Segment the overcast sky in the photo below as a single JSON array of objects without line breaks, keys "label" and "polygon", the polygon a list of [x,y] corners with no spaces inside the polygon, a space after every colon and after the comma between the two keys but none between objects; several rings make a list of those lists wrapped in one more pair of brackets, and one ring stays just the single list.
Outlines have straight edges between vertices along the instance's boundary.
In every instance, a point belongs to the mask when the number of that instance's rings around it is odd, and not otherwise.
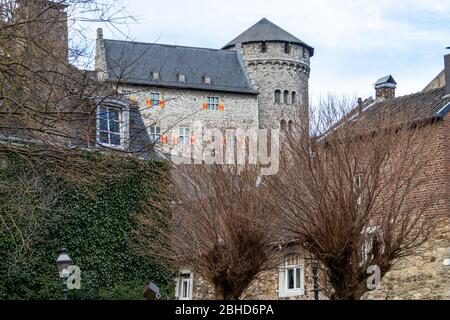
[{"label": "overcast sky", "polygon": [[[446,52],[445,47],[450,46],[450,0],[303,0],[123,0],[131,14],[138,18],[138,22],[127,26],[124,31],[127,36],[136,41],[214,48],[220,48],[262,18],[266,18],[315,48],[315,55],[312,59],[312,70],[310,82],[310,90],[312,97],[332,93],[341,94],[366,98],[374,94],[373,83],[379,78],[391,73],[398,83],[398,94],[402,95],[416,92],[423,89],[443,68],[443,56]],[[105,29],[105,38],[124,39],[125,35]]]}]

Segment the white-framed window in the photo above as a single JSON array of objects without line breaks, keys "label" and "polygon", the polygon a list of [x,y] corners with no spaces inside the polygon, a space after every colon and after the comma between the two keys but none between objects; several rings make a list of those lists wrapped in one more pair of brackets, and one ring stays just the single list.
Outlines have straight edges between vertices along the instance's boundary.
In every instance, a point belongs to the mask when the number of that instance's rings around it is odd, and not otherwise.
[{"label": "white-framed window", "polygon": [[132,91],[130,90],[122,90],[121,93],[123,96],[130,96],[132,93]]},{"label": "white-framed window", "polygon": [[128,138],[129,116],[129,109],[122,106],[100,105],[97,109],[97,143],[103,146],[113,148],[123,148],[126,146]]},{"label": "white-framed window", "polygon": [[160,101],[161,95],[160,93],[153,92],[151,93],[150,94],[150,100],[151,106],[158,106],[160,105]]},{"label": "white-framed window", "polygon": [[176,286],[175,291],[176,289],[175,295],[178,300],[192,300],[193,298],[193,274],[191,271],[187,270],[181,270],[179,277],[176,280]]},{"label": "white-framed window", "polygon": [[380,226],[370,226],[364,229],[362,233],[364,239],[362,247],[362,259],[361,263],[364,263],[371,259],[372,259],[373,255],[374,243],[378,241],[378,246],[380,246],[379,250],[384,251],[384,245],[382,242],[383,237],[382,239],[383,234],[381,229]]},{"label": "white-framed window", "polygon": [[179,133],[178,138],[179,144],[184,145],[189,145],[190,143],[190,136],[191,132],[190,128],[189,128],[181,127],[183,128],[179,128]]},{"label": "white-framed window", "polygon": [[186,78],[184,74],[178,74],[178,82],[184,83],[186,82]]},{"label": "white-framed window", "polygon": [[204,84],[211,84],[211,77],[207,76],[204,76],[203,79]]},{"label": "white-framed window", "polygon": [[157,126],[151,126],[150,129],[150,141],[151,143],[155,143],[157,144],[161,142],[160,140],[161,138],[161,127]]},{"label": "white-framed window", "polygon": [[353,178],[353,190],[357,196],[357,205],[359,206],[363,204],[363,186],[364,180],[363,182],[364,176],[363,174],[355,174]]},{"label": "white-framed window", "polygon": [[207,108],[209,110],[213,110],[217,111],[219,110],[220,102],[220,98],[218,97],[208,97],[206,98]]},{"label": "white-framed window", "polygon": [[279,274],[279,297],[292,297],[297,296],[304,295],[305,291],[304,280],[305,282],[304,265],[303,259],[296,255],[287,255],[284,264],[281,268]]}]

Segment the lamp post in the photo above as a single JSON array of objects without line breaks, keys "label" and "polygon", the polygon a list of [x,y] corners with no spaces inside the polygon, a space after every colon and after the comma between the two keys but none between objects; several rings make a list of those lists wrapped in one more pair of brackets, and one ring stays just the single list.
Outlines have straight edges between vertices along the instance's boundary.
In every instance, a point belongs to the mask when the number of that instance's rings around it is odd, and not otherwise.
[{"label": "lamp post", "polygon": [[72,260],[68,254],[68,252],[66,248],[62,248],[59,255],[56,260],[56,264],[58,268],[59,274],[60,279],[63,281],[63,299],[67,301],[67,294],[68,290],[67,285],[67,281],[70,275],[69,272],[68,268],[72,265]]}]

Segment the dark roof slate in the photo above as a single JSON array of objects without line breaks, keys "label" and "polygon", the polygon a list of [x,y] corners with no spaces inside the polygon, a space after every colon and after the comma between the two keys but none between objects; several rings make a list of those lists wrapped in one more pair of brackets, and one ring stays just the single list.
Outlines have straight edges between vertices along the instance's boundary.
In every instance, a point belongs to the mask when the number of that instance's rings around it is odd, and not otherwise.
[{"label": "dark roof slate", "polygon": [[450,111],[450,95],[446,95],[444,88],[439,88],[425,92],[421,92],[392,99],[380,100],[374,102],[365,107],[363,113],[368,116],[373,115],[379,112],[388,112],[391,116],[407,114],[411,121],[418,121],[435,119],[440,120]]},{"label": "dark roof slate", "polygon": [[[237,56],[236,52],[231,51],[179,46],[122,41],[105,39],[104,44],[108,69],[109,80],[125,83],[171,87],[253,94],[257,94],[256,90],[251,86],[246,73]],[[178,82],[178,74],[185,75],[185,82]],[[211,84],[204,84],[203,76],[211,78]],[[153,80],[153,72],[159,72],[159,80]]]},{"label": "dark roof slate", "polygon": [[375,86],[379,85],[388,84],[398,85],[392,76],[393,75],[388,75],[376,81]]},{"label": "dark roof slate", "polygon": [[291,43],[298,44],[307,48],[311,52],[311,56],[315,55],[314,54],[314,48],[308,45],[304,42],[268,20],[265,17],[240,35],[228,43],[224,48],[225,49],[232,47],[239,43],[264,42],[287,42]]}]

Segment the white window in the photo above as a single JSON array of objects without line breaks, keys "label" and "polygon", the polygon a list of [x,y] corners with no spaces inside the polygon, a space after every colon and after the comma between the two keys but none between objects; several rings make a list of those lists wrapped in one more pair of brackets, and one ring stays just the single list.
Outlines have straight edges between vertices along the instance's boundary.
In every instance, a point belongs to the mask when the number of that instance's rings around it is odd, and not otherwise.
[{"label": "white window", "polygon": [[150,142],[153,143],[160,143],[161,133],[161,128],[158,126],[151,126],[150,129]]},{"label": "white window", "polygon": [[206,98],[207,108],[208,110],[212,110],[219,111],[220,101],[219,97],[208,97]]},{"label": "white window", "polygon": [[304,264],[302,260],[296,255],[290,255],[286,257],[285,262],[280,271],[279,276],[279,297],[292,297],[297,296],[304,295]]},{"label": "white window", "polygon": [[178,74],[178,82],[184,83],[185,81],[186,83],[186,79],[184,74]]},{"label": "white window", "polygon": [[383,234],[381,228],[378,226],[370,226],[365,229],[362,233],[364,239],[362,249],[362,263],[366,263],[369,260],[373,258],[373,252],[375,241],[379,247],[378,246],[377,250],[384,251],[384,245],[382,242],[382,238]]},{"label": "white window", "polygon": [[121,93],[123,96],[128,96],[132,94],[132,91],[130,90],[122,90]]},{"label": "white window", "polygon": [[203,79],[204,83],[207,84],[211,84],[211,78],[208,76],[204,76]]},{"label": "white window", "polygon": [[154,93],[150,93],[150,98],[151,106],[159,106],[160,104],[160,97],[161,97],[160,93],[158,93],[152,92]]},{"label": "white window", "polygon": [[179,128],[179,144],[185,145],[189,145],[190,143],[190,128]]},{"label": "white window", "polygon": [[363,174],[356,174],[353,179],[353,190],[357,196],[357,204],[358,206],[363,204],[363,176],[364,178]]},{"label": "white window", "polygon": [[97,110],[97,142],[101,145],[108,147],[116,148],[120,148],[125,146],[128,137],[128,129],[129,115],[128,110],[121,107],[105,106],[99,106]]},{"label": "white window", "polygon": [[159,73],[157,72],[153,72],[152,74],[153,80],[159,80]]},{"label": "white window", "polygon": [[176,290],[175,294],[179,301],[180,300],[192,300],[193,298],[193,274],[191,271],[187,270],[182,270],[179,277],[177,278],[176,283]]}]

